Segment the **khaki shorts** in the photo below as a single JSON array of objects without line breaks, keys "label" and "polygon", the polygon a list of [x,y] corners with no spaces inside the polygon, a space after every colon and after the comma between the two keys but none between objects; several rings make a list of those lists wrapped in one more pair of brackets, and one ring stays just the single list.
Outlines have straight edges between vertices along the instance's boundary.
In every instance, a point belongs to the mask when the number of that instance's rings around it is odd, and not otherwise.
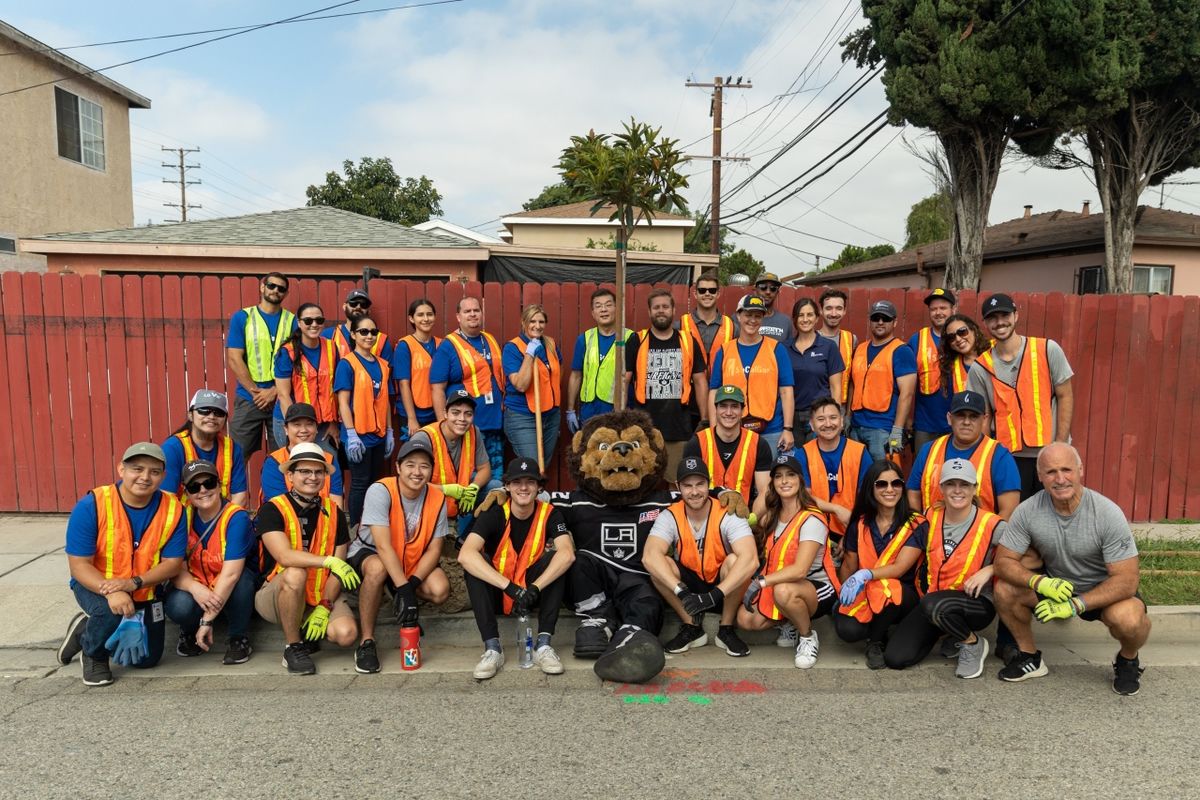
[{"label": "khaki shorts", "polygon": [[[284,582],[272,580],[264,583],[255,595],[255,610],[265,620],[272,623],[278,623],[279,621],[276,609],[276,598]],[[344,596],[340,595],[334,601],[330,617],[331,620],[354,615]],[[313,606],[307,606],[309,610]]]}]

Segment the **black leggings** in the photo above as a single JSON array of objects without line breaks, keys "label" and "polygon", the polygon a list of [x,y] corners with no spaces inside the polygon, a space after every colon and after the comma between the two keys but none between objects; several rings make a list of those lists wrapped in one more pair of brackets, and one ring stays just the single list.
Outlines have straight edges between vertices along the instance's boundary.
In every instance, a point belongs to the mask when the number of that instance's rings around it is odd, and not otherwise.
[{"label": "black leggings", "polygon": [[[478,629],[484,642],[499,638],[497,614],[502,607],[502,591],[468,573],[463,574]],[[536,633],[554,634],[565,589],[564,575],[541,590],[537,606],[538,614],[538,628]],[[553,554],[548,551],[526,571],[526,586],[537,579],[547,567]]]},{"label": "black leggings", "polygon": [[899,623],[917,604],[917,596],[914,587],[905,585],[901,594],[901,601],[899,605],[887,604],[882,611],[873,615],[867,623],[859,622],[856,618],[835,611],[833,615],[835,632],[842,641],[850,643],[866,640],[870,643],[883,643],[887,641],[887,631],[891,626]]},{"label": "black leggings", "polygon": [[995,613],[993,603],[986,597],[972,597],[959,590],[946,590],[926,594],[919,603],[902,621],[887,645],[884,656],[887,666],[892,669],[903,669],[917,664],[926,657],[944,632],[958,642],[967,640],[974,631],[982,630],[993,620]]}]

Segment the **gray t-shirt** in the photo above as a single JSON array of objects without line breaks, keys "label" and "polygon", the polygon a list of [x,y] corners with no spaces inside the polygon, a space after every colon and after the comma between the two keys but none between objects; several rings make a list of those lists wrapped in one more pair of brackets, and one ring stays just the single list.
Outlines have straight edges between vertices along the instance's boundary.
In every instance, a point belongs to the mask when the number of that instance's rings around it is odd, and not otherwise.
[{"label": "gray t-shirt", "polygon": [[[474,459],[472,466],[482,466],[488,462],[484,437],[478,434],[475,436]],[[454,465],[460,465],[462,442],[461,438],[455,441],[446,438],[447,450]],[[429,445],[430,449],[433,449],[429,434],[423,431],[418,431],[412,435],[411,441],[420,440]]]},{"label": "gray t-shirt", "polygon": [[[700,319],[694,311],[689,313],[692,319],[692,323],[699,334],[706,353],[710,352],[715,338],[721,327],[725,316],[719,313],[712,323],[707,323]],[[733,331],[732,338],[736,339],[739,332],[739,325],[736,318],[731,318]],[[677,330],[681,329],[680,321],[676,321],[672,326]]]},{"label": "gray t-shirt", "polygon": [[[376,482],[369,487],[365,496],[362,518],[358,531],[358,535],[349,547],[348,557],[354,556],[361,550],[366,549],[373,552],[377,549],[370,530],[370,525],[390,527],[391,494],[383,484]],[[428,489],[418,498],[412,501],[401,495],[401,499],[406,521],[406,540],[410,540],[415,536],[420,520],[423,505]],[[448,527],[445,503],[439,511],[433,539],[441,539],[447,535]]]},{"label": "gray t-shirt", "polygon": [[[944,520],[942,524],[943,548],[944,556],[949,558],[959,544],[975,524],[978,513],[978,508],[975,513],[959,524],[953,524]],[[992,563],[994,546],[999,540],[1008,527],[1008,523],[1001,521],[996,527],[983,562],[984,566]],[[993,594],[993,581],[988,581],[981,591],[981,596],[991,598]]]},{"label": "gray t-shirt", "polygon": [[[736,541],[753,535],[747,520],[732,514],[728,513],[722,517],[720,524],[720,533],[727,552]],[[676,544],[680,538],[677,523],[672,513],[666,512],[658,515],[649,531],[649,535],[664,540],[670,545]],[[698,546],[702,549],[707,533],[707,524],[698,531],[692,530]]]},{"label": "gray t-shirt", "polygon": [[[824,566],[824,554],[827,544],[828,528],[817,515],[813,515],[802,524],[799,533],[798,542],[813,541],[819,543],[814,558],[806,574],[806,578],[817,584],[830,582]],[[773,538],[778,539],[786,529],[789,523],[782,521],[777,523]]]},{"label": "gray t-shirt", "polygon": [[1005,531],[997,538],[997,543],[1021,555],[1031,546],[1043,557],[1046,574],[1072,581],[1078,594],[1087,591],[1109,578],[1106,565],[1137,556],[1138,552],[1130,527],[1121,509],[1113,502],[1095,491],[1085,488],[1080,504],[1071,516],[1063,516],[1055,511],[1051,496],[1044,490],[1017,506]]},{"label": "gray t-shirt", "polygon": [[762,335],[771,337],[778,341],[782,341],[791,338],[793,330],[791,321],[787,313],[776,310],[764,317],[759,330]]},{"label": "gray t-shirt", "polygon": [[[1053,340],[1047,340],[1047,357],[1052,385],[1056,387],[1073,377],[1073,371],[1060,345]],[[995,404],[991,374],[976,360],[969,370],[967,390],[984,395],[989,408],[994,412]],[[1012,387],[1016,387],[1019,370],[1028,339],[1025,339],[1017,356],[1011,361],[1005,361],[995,354],[994,364],[997,378]],[[1041,451],[1041,447],[1027,447],[1013,453],[1013,457],[1026,458],[1036,458]],[[1053,429],[1057,427],[1057,396],[1051,399],[1051,416]],[[993,415],[992,424],[992,434],[995,434],[995,420]],[[1052,429],[1051,436],[1055,436],[1057,432]]]}]

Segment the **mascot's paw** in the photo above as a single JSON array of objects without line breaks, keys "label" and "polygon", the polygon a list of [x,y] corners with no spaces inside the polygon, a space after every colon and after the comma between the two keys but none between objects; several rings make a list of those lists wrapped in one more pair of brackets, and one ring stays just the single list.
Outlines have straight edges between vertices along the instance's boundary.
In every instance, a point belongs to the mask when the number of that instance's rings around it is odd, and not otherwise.
[{"label": "mascot's paw", "polygon": [[474,510],[474,514],[476,519],[482,516],[483,512],[495,505],[502,504],[508,500],[508,493],[503,489],[495,489],[488,493],[484,500],[477,505]]},{"label": "mascot's paw", "polygon": [[605,620],[601,618],[588,618],[582,621],[576,632],[575,643],[573,653],[575,657],[585,659],[594,660],[603,654],[609,647],[610,631]]},{"label": "mascot's paw", "polygon": [[645,683],[659,674],[665,666],[665,652],[657,637],[645,630],[623,627],[616,632],[608,648],[597,660],[594,666],[594,672],[603,680],[625,683]]},{"label": "mascot's paw", "polygon": [[727,512],[735,515],[744,519],[748,519],[750,515],[750,509],[742,495],[738,491],[727,490],[720,493],[719,498],[721,505]]}]

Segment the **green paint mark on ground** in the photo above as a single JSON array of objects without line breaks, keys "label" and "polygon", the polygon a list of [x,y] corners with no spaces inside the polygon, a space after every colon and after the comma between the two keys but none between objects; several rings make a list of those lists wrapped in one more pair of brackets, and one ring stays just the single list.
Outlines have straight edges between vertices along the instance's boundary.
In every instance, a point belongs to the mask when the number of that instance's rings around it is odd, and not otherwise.
[{"label": "green paint mark on ground", "polygon": [[669,697],[659,694],[652,695],[648,694],[642,694],[640,695],[629,695],[624,698],[625,704],[665,704],[669,703]]},{"label": "green paint mark on ground", "polygon": [[687,701],[700,705],[706,705],[711,704],[712,700],[711,698],[700,695],[692,695],[687,697]]}]

